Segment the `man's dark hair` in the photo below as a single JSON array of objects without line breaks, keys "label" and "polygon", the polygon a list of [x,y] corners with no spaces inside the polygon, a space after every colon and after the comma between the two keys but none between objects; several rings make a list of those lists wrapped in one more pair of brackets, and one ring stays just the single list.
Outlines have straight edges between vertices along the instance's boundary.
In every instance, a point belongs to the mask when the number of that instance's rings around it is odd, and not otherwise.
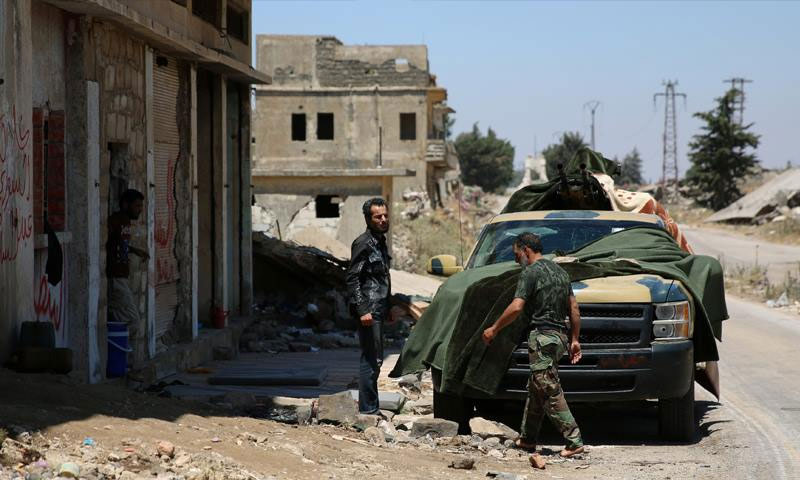
[{"label": "man's dark hair", "polygon": [[366,221],[368,222],[372,214],[370,209],[374,206],[383,206],[388,207],[384,199],[380,197],[374,197],[364,202],[362,209],[363,214]]},{"label": "man's dark hair", "polygon": [[126,204],[130,204],[137,200],[141,200],[144,201],[144,195],[137,190],[133,189],[127,189],[121,194],[120,199],[120,206]]},{"label": "man's dark hair", "polygon": [[530,248],[534,253],[542,253],[543,249],[540,237],[534,233],[526,232],[517,236],[513,244],[519,249],[526,247]]}]

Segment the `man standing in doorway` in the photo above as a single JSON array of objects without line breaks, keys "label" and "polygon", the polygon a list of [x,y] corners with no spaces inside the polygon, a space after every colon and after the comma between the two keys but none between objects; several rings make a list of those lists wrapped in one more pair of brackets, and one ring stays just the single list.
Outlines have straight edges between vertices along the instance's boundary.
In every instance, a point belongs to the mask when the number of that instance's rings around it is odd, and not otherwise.
[{"label": "man standing in doorway", "polygon": [[[528,385],[528,396],[522,422],[521,436],[517,443],[518,447],[534,452],[530,459],[533,466],[544,469],[544,461],[535,452],[537,439],[542,420],[545,414],[566,439],[566,446],[560,453],[562,457],[570,457],[584,451],[580,430],[566,402],[560,383],[557,366],[560,359],[568,350],[571,363],[576,364],[582,356],[579,340],[580,324],[579,308],[566,272],[555,263],[542,257],[542,246],[540,238],[532,233],[523,233],[516,238],[513,247],[516,260],[523,268],[518,281],[515,297],[495,323],[483,331],[483,340],[488,346],[501,330],[522,314],[525,321],[529,322],[531,330],[529,337],[530,377]],[[567,331],[571,336],[568,342]],[[567,317],[571,320],[568,326]]]},{"label": "man standing in doorway", "polygon": [[389,298],[391,293],[390,264],[391,257],[387,249],[386,235],[389,230],[388,208],[383,198],[372,198],[364,203],[362,209],[368,229],[353,241],[351,249],[351,261],[346,280],[351,308],[359,321],[358,333],[361,352],[359,374],[359,411],[363,414],[380,414],[377,380],[379,376],[383,358],[383,326],[389,315]]},{"label": "man standing in doorway", "polygon": [[145,261],[150,258],[146,251],[130,245],[131,231],[131,221],[138,219],[142,212],[144,196],[140,191],[129,189],[122,193],[120,200],[120,210],[112,214],[108,220],[107,261],[107,274],[109,281],[109,321],[128,323],[131,337],[136,338],[136,331],[139,326],[139,313],[138,304],[129,285],[130,267],[130,261],[129,254],[133,253]]}]

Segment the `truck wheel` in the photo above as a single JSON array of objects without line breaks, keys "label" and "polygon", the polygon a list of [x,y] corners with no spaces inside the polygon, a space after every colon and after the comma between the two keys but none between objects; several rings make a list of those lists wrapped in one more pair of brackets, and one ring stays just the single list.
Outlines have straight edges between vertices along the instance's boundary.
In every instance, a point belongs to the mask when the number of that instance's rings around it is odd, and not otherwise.
[{"label": "truck wheel", "polygon": [[658,410],[659,408],[659,429],[661,437],[666,440],[675,441],[686,442],[690,441],[694,438],[696,426],[694,411],[694,380],[692,379],[689,389],[682,397],[669,399],[659,399]]},{"label": "truck wheel", "polygon": [[443,419],[453,421],[459,424],[458,435],[468,435],[471,433],[469,423],[474,409],[473,402],[469,399],[453,395],[437,392],[434,388],[433,401],[434,417]]}]

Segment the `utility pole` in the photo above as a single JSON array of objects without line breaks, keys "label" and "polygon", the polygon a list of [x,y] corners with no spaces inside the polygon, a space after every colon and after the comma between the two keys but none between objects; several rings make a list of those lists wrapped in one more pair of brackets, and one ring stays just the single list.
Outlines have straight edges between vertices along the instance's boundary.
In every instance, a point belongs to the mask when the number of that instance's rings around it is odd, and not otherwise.
[{"label": "utility pole", "polygon": [[[677,149],[677,130],[675,104],[675,96],[681,96],[686,102],[686,93],[675,93],[675,86],[679,83],[677,81],[664,81],[665,91],[662,93],[656,93],[653,97],[654,106],[656,105],[657,97],[664,96],[665,100],[665,114],[663,140],[662,173],[661,184],[666,198],[677,198],[678,190],[678,172]],[[668,195],[668,182],[673,181],[672,195]]]},{"label": "utility pole", "polygon": [[596,100],[592,100],[584,103],[584,109],[588,108],[590,110],[591,118],[591,146],[592,150],[595,150],[595,113],[597,109],[601,104],[601,102]]},{"label": "utility pole", "polygon": [[745,97],[744,86],[745,83],[752,83],[752,80],[747,79],[740,77],[733,77],[722,82],[730,83],[732,89],[736,90],[736,95],[733,103],[735,115],[734,116],[734,122],[741,126],[743,125],[743,117]]}]

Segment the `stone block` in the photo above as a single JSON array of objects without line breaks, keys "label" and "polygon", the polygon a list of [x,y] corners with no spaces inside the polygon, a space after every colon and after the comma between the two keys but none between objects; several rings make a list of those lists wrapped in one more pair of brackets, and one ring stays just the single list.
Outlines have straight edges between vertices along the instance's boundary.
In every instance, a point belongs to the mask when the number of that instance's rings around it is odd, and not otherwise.
[{"label": "stone block", "polygon": [[414,421],[410,433],[410,438],[419,438],[429,435],[433,438],[450,437],[455,437],[458,433],[458,423],[452,421],[436,418],[423,417]]},{"label": "stone block", "polygon": [[518,438],[519,434],[511,428],[501,423],[492,421],[480,417],[476,417],[471,419],[469,423],[472,433],[481,437],[482,438],[487,438],[496,437],[502,439],[514,440]]},{"label": "stone block", "polygon": [[373,445],[382,447],[386,445],[386,439],[383,430],[382,430],[374,426],[366,429],[364,433],[367,440]]},{"label": "stone block", "polygon": [[358,407],[352,396],[348,391],[335,394],[329,395],[320,395],[318,402],[318,412],[317,417],[319,421],[323,423],[346,424],[356,424],[358,413]]}]

